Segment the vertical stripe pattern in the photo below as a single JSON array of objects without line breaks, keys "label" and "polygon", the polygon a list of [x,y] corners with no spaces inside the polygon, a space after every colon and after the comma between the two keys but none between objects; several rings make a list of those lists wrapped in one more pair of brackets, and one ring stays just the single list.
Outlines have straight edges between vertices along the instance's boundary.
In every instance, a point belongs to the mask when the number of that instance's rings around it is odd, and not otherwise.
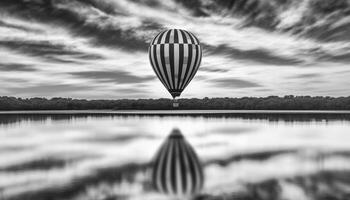
[{"label": "vertical stripe pattern", "polygon": [[202,167],[198,158],[194,150],[181,133],[178,129],[174,129],[163,144],[162,144],[153,161],[152,170],[152,184],[155,189],[160,192],[165,193],[176,196],[182,196],[194,194],[200,191],[203,185],[204,181],[204,177]]},{"label": "vertical stripe pattern", "polygon": [[202,49],[198,39],[191,33],[187,31],[179,29],[170,29],[159,33],[151,42],[149,49],[149,58],[153,69],[160,80],[174,98],[180,95],[193,78],[195,75],[200,65],[202,56]]}]

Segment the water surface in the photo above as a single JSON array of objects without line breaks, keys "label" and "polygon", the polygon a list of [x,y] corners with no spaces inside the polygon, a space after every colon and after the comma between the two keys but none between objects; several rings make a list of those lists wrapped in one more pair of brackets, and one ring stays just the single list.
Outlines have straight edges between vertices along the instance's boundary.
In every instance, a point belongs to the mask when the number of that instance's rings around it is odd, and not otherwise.
[{"label": "water surface", "polygon": [[169,199],[173,198],[155,191],[150,187],[149,164],[160,146],[174,128],[178,128],[195,150],[202,163],[205,178],[204,187],[200,193],[190,197],[208,199],[240,197],[246,199],[348,199],[350,188],[350,116],[347,112],[341,113],[330,112],[324,113],[288,113],[284,112],[270,113],[266,112],[258,113],[203,113],[197,112],[195,116],[182,113],[161,115],[141,113],[83,112],[49,112],[39,113],[25,112],[0,114],[0,199],[33,199],[37,200],[56,199]]}]

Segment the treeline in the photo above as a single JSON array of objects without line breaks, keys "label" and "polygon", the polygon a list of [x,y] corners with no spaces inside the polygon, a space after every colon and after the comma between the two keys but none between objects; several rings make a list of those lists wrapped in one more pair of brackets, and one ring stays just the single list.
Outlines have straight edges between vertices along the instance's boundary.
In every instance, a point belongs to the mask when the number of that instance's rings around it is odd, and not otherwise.
[{"label": "treeline", "polygon": [[[318,96],[314,97],[308,96],[296,96],[290,95],[288,96],[280,97],[276,96],[262,97],[223,98],[207,98],[199,99],[195,98],[187,99],[179,99],[180,106],[179,109],[222,109],[245,110],[350,110],[350,97],[326,97]],[[132,109],[149,110],[162,110],[173,109],[171,99],[139,99],[135,100],[131,99],[105,100],[92,100],[65,98],[53,98],[49,99],[43,98],[21,98],[2,96],[4,97],[0,97],[0,110],[75,110],[98,109],[105,109],[128,110]]]}]

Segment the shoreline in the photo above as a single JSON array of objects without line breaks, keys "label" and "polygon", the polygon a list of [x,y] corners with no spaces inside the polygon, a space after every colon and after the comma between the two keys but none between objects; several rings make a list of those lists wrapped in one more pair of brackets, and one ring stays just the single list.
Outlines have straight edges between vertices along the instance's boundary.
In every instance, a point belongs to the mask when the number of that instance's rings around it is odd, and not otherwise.
[{"label": "shoreline", "polygon": [[20,110],[18,111],[0,111],[0,115],[4,115],[27,114],[46,114],[50,115],[61,114],[68,114],[72,115],[77,114],[98,114],[121,115],[190,115],[210,115],[221,114],[219,115],[226,114],[350,114],[350,110]]}]

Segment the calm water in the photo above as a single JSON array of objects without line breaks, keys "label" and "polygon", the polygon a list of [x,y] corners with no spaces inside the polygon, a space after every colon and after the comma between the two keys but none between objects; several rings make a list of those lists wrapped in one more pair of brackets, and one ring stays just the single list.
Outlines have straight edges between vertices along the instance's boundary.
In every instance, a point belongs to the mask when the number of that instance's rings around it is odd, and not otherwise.
[{"label": "calm water", "polygon": [[187,116],[128,115],[68,113],[44,114],[11,114],[0,114],[0,199],[36,200],[63,199],[85,200],[94,199],[171,199],[175,198],[154,191],[150,185],[149,164],[160,146],[174,128],[178,128],[195,150],[202,164],[205,179],[203,188],[200,193],[185,198],[206,199],[270,199],[292,200],[315,199],[350,199],[350,115],[345,113],[341,114],[290,114],[276,113],[244,114],[240,113]]}]

